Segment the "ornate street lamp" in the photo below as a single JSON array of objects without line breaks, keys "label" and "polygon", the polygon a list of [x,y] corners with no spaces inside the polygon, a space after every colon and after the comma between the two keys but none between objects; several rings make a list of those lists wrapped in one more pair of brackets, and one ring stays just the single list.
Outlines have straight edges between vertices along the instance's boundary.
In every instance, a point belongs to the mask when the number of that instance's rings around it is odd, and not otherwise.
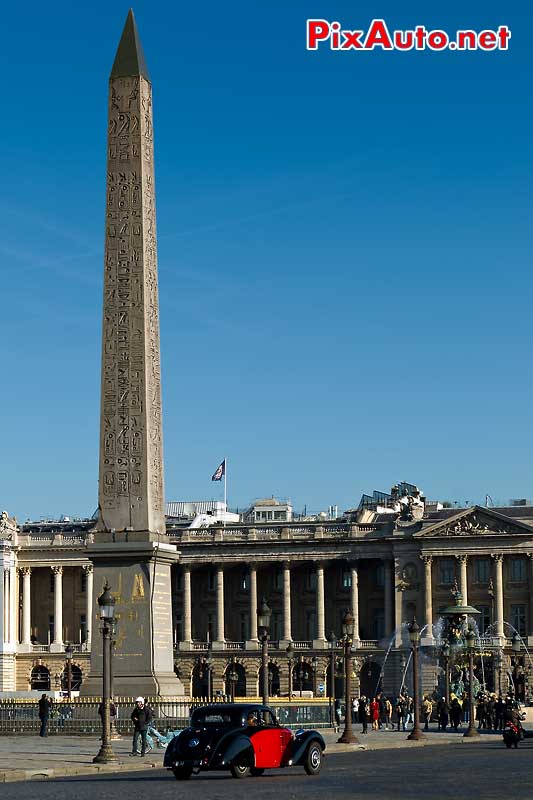
[{"label": "ornate street lamp", "polygon": [[412,649],[413,675],[413,690],[414,712],[414,721],[413,728],[407,738],[409,740],[413,740],[417,741],[426,738],[420,728],[420,706],[419,683],[419,655],[420,633],[420,628],[414,617],[408,627],[409,637]]},{"label": "ornate street lamp", "polygon": [[444,662],[445,682],[445,700],[447,704],[449,704],[450,698],[450,673],[449,669],[450,653],[450,644],[446,641],[442,647],[442,654]]},{"label": "ornate street lamp", "polygon": [[475,726],[474,715],[474,653],[476,644],[475,640],[476,638],[474,632],[470,627],[465,636],[466,647],[467,649],[469,661],[469,693],[468,697],[469,701],[469,723],[467,731],[464,733],[464,737],[472,738],[476,738],[480,735]]},{"label": "ornate street lamp", "polygon": [[72,684],[72,658],[74,650],[71,644],[67,643],[65,648],[65,652],[67,667],[67,694],[68,700],[71,700]]},{"label": "ornate street lamp", "polygon": [[330,726],[335,727],[334,711],[335,679],[335,661],[337,641],[337,637],[333,629],[328,636],[329,649],[330,651],[329,674],[329,688],[328,692],[329,696],[329,706]]},{"label": "ornate street lamp", "polygon": [[288,697],[290,703],[292,699],[293,689],[293,673],[294,651],[294,646],[290,642],[286,649],[287,658],[288,662]]},{"label": "ornate street lamp", "polygon": [[103,684],[102,707],[102,744],[98,754],[94,757],[93,762],[98,763],[112,763],[118,760],[111,746],[110,701],[111,673],[111,643],[114,615],[115,599],[111,593],[107,579],[102,593],[98,598],[98,603],[100,610],[100,617],[103,642]]},{"label": "ornate street lamp", "polygon": [[318,683],[317,681],[318,661],[318,657],[314,655],[311,661],[313,670],[313,694],[316,698],[317,694],[317,687]]},{"label": "ornate street lamp", "polygon": [[262,664],[261,666],[262,672],[263,694],[262,701],[265,706],[269,703],[268,674],[268,640],[271,616],[272,612],[267,603],[266,598],[263,597],[257,612],[258,631],[260,636]]},{"label": "ornate street lamp", "polygon": [[238,675],[236,671],[235,663],[235,659],[234,655],[231,659],[230,667],[230,671],[228,675],[228,679],[230,684],[230,695],[232,704],[235,700],[235,687],[238,680]]},{"label": "ornate street lamp", "polygon": [[344,615],[342,624],[344,653],[345,696],[345,725],[344,730],[341,736],[338,740],[339,743],[358,743],[358,739],[353,733],[352,727],[351,674],[351,650],[354,628],[354,618],[351,612],[347,610]]}]

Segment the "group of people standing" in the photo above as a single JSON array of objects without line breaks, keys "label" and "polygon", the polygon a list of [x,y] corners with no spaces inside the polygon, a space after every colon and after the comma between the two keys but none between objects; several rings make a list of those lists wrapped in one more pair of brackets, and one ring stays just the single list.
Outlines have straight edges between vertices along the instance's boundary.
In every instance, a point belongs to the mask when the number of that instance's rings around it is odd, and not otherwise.
[{"label": "group of people standing", "polygon": [[368,733],[368,726],[370,722],[373,730],[395,730],[395,723],[400,731],[400,725],[405,732],[407,724],[412,723],[414,718],[414,701],[408,694],[401,693],[394,702],[382,692],[380,692],[372,698],[364,695],[354,699],[352,705],[352,723],[362,723],[362,733]]}]

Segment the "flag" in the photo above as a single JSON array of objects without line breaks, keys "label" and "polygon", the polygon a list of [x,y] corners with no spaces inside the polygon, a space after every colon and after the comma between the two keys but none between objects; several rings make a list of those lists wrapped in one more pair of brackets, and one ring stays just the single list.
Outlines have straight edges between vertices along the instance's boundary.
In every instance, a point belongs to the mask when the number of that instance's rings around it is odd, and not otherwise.
[{"label": "flag", "polygon": [[220,481],[225,474],[226,468],[226,460],[224,459],[223,461],[216,470],[212,476],[211,480],[214,481]]}]

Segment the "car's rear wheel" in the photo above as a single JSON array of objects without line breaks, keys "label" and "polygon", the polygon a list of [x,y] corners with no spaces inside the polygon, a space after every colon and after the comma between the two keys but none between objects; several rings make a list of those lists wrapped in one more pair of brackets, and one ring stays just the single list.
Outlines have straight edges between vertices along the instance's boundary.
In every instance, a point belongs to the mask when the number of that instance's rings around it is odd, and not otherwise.
[{"label": "car's rear wheel", "polygon": [[238,764],[232,764],[230,768],[231,773],[233,777],[239,779],[249,777],[251,770],[250,766]]},{"label": "car's rear wheel", "polygon": [[315,775],[319,773],[321,768],[322,754],[322,750],[320,746],[317,742],[313,742],[309,745],[304,762],[304,769],[308,775]]},{"label": "car's rear wheel", "polygon": [[261,768],[252,767],[251,770],[251,775],[254,776],[259,776],[263,775],[265,769]]},{"label": "car's rear wheel", "polygon": [[178,780],[186,780],[190,778],[193,772],[193,766],[182,766],[180,767],[174,767],[172,770],[174,777]]}]

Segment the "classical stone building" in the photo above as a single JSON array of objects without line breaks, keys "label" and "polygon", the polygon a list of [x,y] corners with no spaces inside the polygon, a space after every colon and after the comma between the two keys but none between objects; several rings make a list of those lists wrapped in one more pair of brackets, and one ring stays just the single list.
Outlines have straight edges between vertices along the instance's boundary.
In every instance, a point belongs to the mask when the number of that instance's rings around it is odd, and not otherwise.
[{"label": "classical stone building", "polygon": [[[192,529],[167,523],[167,535],[180,554],[180,562],[172,567],[172,610],[175,669],[188,694],[206,695],[209,671],[212,692],[230,692],[229,674],[233,675],[236,695],[258,695],[260,658],[256,614],[259,598],[265,596],[272,610],[269,648],[271,693],[288,693],[287,645],[292,642],[295,653],[293,684],[294,693],[328,694],[331,657],[328,639],[331,630],[340,638],[343,612],[350,607],[355,618],[353,688],[372,693],[380,679],[386,691],[398,691],[409,655],[405,624],[415,616],[422,627],[423,651],[431,662],[437,651],[439,608],[448,605],[455,580],[467,601],[481,612],[477,622],[485,655],[484,668],[487,683],[496,688],[512,662],[511,641],[515,628],[526,643],[533,642],[533,507],[442,509],[418,509],[414,505],[399,505],[382,511],[364,507],[340,520],[324,522],[289,522]],[[2,614],[1,688],[6,691],[42,688],[48,678],[51,689],[58,688],[65,662],[65,642],[73,642],[75,667],[86,677],[93,638],[100,635],[90,612],[96,590],[87,551],[93,537],[94,521],[29,524],[18,526],[4,514],[0,536],[0,566],[3,570],[0,592]],[[425,672],[425,688],[433,688],[439,676],[436,667]],[[526,685],[529,663],[523,649],[520,659],[521,681]],[[498,652],[504,655],[499,677],[494,674],[493,655]]]}]

